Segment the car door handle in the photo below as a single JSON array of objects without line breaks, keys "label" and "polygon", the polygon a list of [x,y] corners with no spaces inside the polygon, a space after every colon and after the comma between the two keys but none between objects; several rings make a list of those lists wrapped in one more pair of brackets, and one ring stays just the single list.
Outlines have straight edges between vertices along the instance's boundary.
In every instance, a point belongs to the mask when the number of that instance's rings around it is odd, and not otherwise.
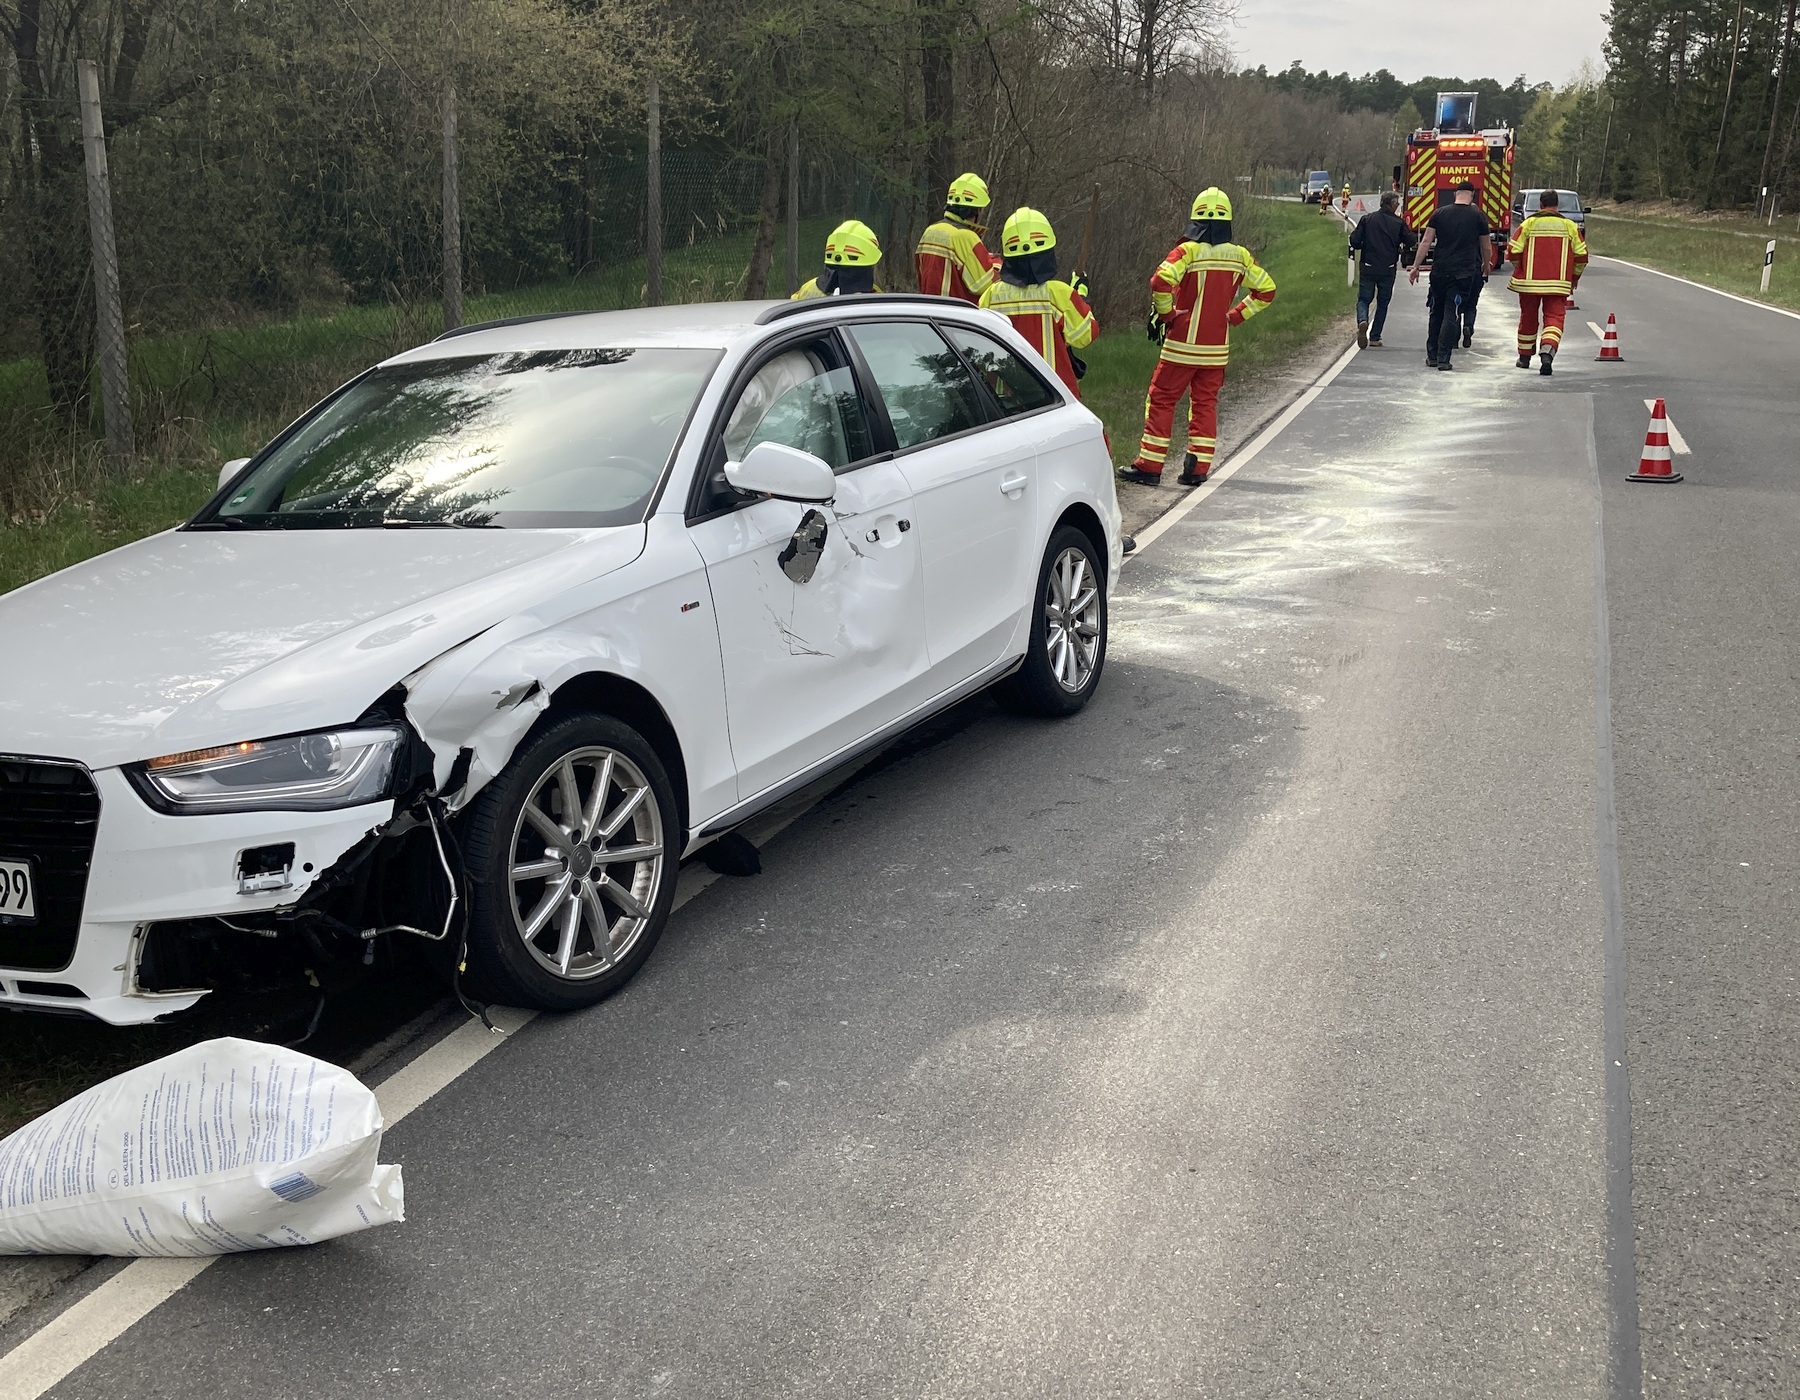
[{"label": "car door handle", "polygon": [[999,484],[999,488],[1002,494],[1009,497],[1014,497],[1023,492],[1028,484],[1028,477],[1022,473],[1004,477]]}]

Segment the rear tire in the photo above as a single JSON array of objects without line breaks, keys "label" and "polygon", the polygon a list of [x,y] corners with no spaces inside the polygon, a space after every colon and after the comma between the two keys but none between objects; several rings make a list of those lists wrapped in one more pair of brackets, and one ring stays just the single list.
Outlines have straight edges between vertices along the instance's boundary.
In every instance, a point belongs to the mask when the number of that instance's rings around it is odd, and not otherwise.
[{"label": "rear tire", "polygon": [[1018,712],[1055,717],[1070,716],[1084,707],[1096,689],[1104,667],[1107,635],[1107,604],[1104,572],[1099,551],[1086,533],[1066,524],[1055,531],[1047,546],[1034,591],[1027,651],[1019,670],[998,685],[996,693],[1002,704]]},{"label": "rear tire", "polygon": [[462,839],[469,887],[468,971],[475,990],[496,1002],[547,1011],[566,1011],[592,1005],[619,989],[642,967],[660,937],[672,907],[680,854],[680,825],[672,786],[655,751],[637,731],[608,716],[582,713],[555,722],[527,742],[471,805]]}]

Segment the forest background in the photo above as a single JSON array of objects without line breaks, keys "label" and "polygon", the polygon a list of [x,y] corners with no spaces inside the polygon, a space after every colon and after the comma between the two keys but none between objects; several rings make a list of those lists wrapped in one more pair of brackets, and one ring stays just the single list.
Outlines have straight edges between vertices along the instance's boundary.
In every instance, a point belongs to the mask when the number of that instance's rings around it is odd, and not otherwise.
[{"label": "forest background", "polygon": [[[1140,317],[1145,271],[1179,231],[1196,189],[1289,194],[1309,167],[1368,188],[1384,185],[1405,137],[1442,87],[1480,90],[1482,121],[1517,124],[1522,178],[1615,196],[1751,203],[1765,185],[1790,193],[1798,91],[1787,80],[1797,0],[1727,0],[1697,7],[1617,0],[1605,75],[1585,71],[1562,84],[1240,69],[1228,51],[1229,0],[462,0],[0,0],[0,524],[38,521],[108,478],[96,403],[94,302],[75,61],[97,60],[108,142],[140,474],[178,465],[198,472],[287,418],[362,364],[435,334],[442,324],[444,115],[453,87],[460,152],[459,277],[476,315],[638,304],[646,297],[646,93],[658,87],[667,299],[778,295],[813,270],[824,227],[854,213],[884,235],[886,286],[911,285],[911,247],[951,175],[970,167],[989,178],[996,214],[1029,201],[1058,223],[1069,259],[1097,187],[1099,222],[1090,267],[1103,320]],[[784,236],[790,208],[804,235],[791,265]],[[1257,204],[1239,200],[1241,232],[1257,238]]]}]

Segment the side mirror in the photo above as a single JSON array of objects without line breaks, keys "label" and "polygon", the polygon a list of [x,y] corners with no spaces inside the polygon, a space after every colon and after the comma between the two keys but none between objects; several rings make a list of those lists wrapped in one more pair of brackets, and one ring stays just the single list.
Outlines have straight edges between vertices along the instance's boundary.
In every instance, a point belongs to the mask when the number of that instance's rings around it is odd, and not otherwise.
[{"label": "side mirror", "polygon": [[247,457],[227,460],[221,467],[216,489],[223,489],[251,459]]},{"label": "side mirror", "polygon": [[785,500],[812,503],[829,502],[836,495],[836,477],[828,464],[810,453],[775,442],[762,442],[751,448],[742,461],[725,463],[726,480],[737,490],[764,494]]},{"label": "side mirror", "polygon": [[1581,212],[1585,215],[1593,212],[1592,206],[1581,206]]}]

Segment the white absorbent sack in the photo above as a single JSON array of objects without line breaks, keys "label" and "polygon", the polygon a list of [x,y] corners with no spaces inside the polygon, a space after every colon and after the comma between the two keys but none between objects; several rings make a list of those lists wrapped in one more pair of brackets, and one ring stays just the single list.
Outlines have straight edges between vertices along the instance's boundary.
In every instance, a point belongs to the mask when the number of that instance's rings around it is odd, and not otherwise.
[{"label": "white absorbent sack", "polygon": [[196,1045],[96,1085],[0,1141],[0,1254],[90,1254],[138,1256],[198,1256],[313,1243],[404,1219],[401,1167],[377,1163],[383,1123],[375,1095],[350,1072],[294,1050],[225,1037]]}]

